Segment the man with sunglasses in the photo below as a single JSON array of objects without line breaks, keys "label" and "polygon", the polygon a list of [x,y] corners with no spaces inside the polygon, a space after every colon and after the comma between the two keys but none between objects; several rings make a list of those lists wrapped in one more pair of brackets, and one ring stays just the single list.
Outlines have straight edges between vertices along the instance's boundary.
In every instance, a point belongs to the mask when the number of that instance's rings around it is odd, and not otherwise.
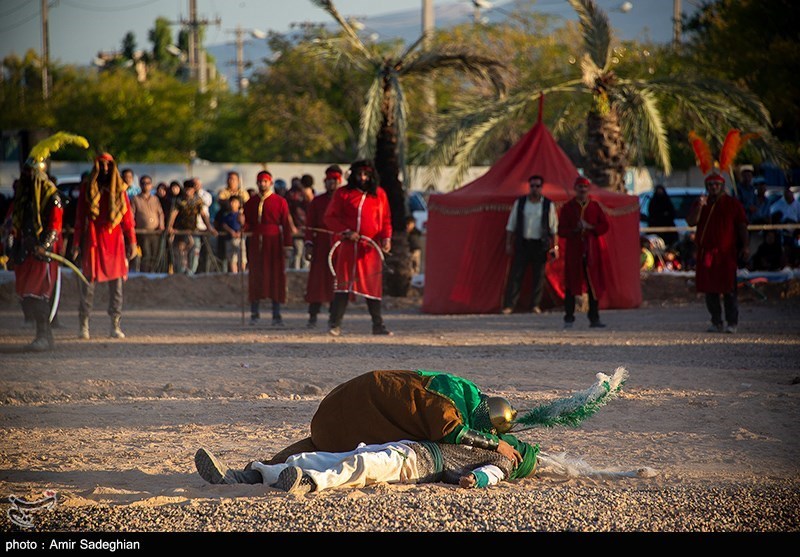
[{"label": "man with sunglasses", "polygon": [[548,254],[557,259],[558,249],[555,240],[557,236],[558,220],[554,204],[543,195],[544,180],[542,176],[534,175],[528,179],[529,193],[517,199],[510,212],[506,228],[506,252],[513,260],[505,294],[502,314],[512,313],[520,295],[523,278],[528,267],[532,266],[533,282],[531,305],[533,313],[541,313],[540,307],[543,291],[547,258]]}]

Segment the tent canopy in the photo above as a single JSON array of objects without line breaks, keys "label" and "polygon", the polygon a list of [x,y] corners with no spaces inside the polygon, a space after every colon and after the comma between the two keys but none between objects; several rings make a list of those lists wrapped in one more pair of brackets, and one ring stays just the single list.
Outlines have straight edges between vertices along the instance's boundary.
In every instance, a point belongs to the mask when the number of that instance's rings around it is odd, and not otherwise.
[{"label": "tent canopy", "polygon": [[[543,194],[555,203],[557,210],[574,195],[573,184],[579,172],[543,124],[539,121],[483,175],[459,189],[446,194],[433,194],[429,201],[429,217],[427,229],[424,293],[422,311],[435,314],[480,313],[496,313],[500,311],[512,260],[505,252],[505,228],[514,200],[529,193],[528,177],[537,173],[544,178]],[[589,196],[600,203],[609,218],[610,228],[604,239],[608,247],[603,264],[608,290],[599,300],[601,308],[634,308],[640,305],[642,296],[639,275],[639,210],[638,197],[606,190],[592,184]],[[546,297],[551,300],[551,306],[563,302],[563,259],[547,263]],[[530,281],[525,280],[522,298],[530,295]]]}]

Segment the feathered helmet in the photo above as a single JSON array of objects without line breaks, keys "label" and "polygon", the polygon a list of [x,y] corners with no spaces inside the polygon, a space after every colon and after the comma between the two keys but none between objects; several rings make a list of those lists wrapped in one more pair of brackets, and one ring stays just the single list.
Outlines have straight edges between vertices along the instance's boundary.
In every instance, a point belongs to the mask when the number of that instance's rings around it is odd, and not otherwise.
[{"label": "feathered helmet", "polygon": [[732,166],[737,155],[747,141],[757,138],[759,134],[753,133],[742,134],[739,129],[731,129],[727,134],[720,151],[718,160],[714,160],[711,150],[706,141],[694,131],[690,131],[689,138],[691,145],[696,156],[697,165],[706,177],[704,182],[724,180],[720,172],[727,172],[732,176]]},{"label": "feathered helmet", "polygon": [[576,427],[593,415],[605,404],[617,397],[629,375],[625,368],[619,367],[610,376],[603,373],[597,373],[595,383],[585,390],[579,391],[570,396],[539,405],[529,410],[523,411],[519,415],[506,399],[499,397],[483,397],[479,408],[485,407],[493,428],[500,433],[523,431],[539,427],[567,426]]},{"label": "feathered helmet", "polygon": [[28,157],[24,163],[24,168],[31,168],[39,172],[46,172],[47,166],[47,161],[53,152],[57,151],[65,145],[70,144],[77,145],[83,148],[88,148],[89,144],[87,140],[81,136],[61,131],[37,143],[31,150]]}]

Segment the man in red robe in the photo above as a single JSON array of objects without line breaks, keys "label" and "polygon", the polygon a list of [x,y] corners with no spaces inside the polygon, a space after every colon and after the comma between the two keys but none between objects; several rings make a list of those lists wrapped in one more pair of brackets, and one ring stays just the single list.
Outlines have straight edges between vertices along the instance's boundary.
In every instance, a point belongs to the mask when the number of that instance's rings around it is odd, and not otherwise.
[{"label": "man in red robe", "polygon": [[334,233],[339,244],[334,251],[333,260],[335,272],[334,293],[329,324],[329,334],[338,337],[341,333],[341,324],[350,296],[358,295],[364,297],[372,320],[372,333],[376,335],[391,335],[384,325],[381,313],[382,287],[382,255],[379,250],[390,252],[392,231],[390,209],[385,191],[380,187],[378,175],[371,161],[361,160],[352,164],[346,185],[336,190],[325,214],[325,226]]},{"label": "man in red robe", "polygon": [[111,155],[104,153],[95,158],[93,170],[88,181],[82,184],[77,204],[72,257],[75,261],[80,254],[83,273],[89,281],[88,285],[82,283],[79,316],[80,325],[79,338],[90,339],[89,322],[92,309],[96,283],[107,281],[109,289],[108,313],[111,318],[110,338],[125,338],[120,326],[123,302],[123,282],[128,278],[129,262],[136,253],[135,225],[126,186]]},{"label": "man in red robe", "polygon": [[59,272],[58,264],[47,257],[44,252],[59,252],[62,241],[63,204],[56,186],[47,178],[44,161],[29,159],[25,163],[20,179],[16,182],[13,204],[10,210],[12,219],[11,240],[11,256],[14,262],[16,293],[20,297],[24,313],[32,317],[36,326],[36,337],[27,349],[38,352],[54,348],[54,340],[50,324],[50,300],[53,295]]},{"label": "man in red robe", "polygon": [[[738,266],[737,255],[745,262],[749,259],[749,236],[747,228],[748,221],[743,206],[739,200],[727,194],[724,190],[724,178],[716,173],[712,173],[704,180],[708,196],[701,196],[692,207],[687,217],[687,225],[696,226],[695,241],[697,246],[696,283],[696,291],[705,293],[706,305],[711,316],[710,332],[720,332],[735,333],[738,325],[738,308],[736,275]],[[722,295],[727,326],[723,328],[722,309],[719,298]]]},{"label": "man in red robe", "polygon": [[325,192],[315,197],[309,204],[306,211],[305,234],[305,258],[310,262],[305,299],[308,303],[309,320],[307,326],[313,329],[317,324],[317,318],[323,303],[330,304],[333,299],[333,288],[334,278],[329,268],[328,255],[333,244],[332,235],[325,230],[324,215],[336,189],[342,184],[342,169],[337,165],[332,165],[326,169],[324,182]]},{"label": "man in red robe", "polygon": [[244,206],[245,232],[250,234],[247,243],[249,278],[248,289],[251,308],[251,325],[257,324],[260,318],[260,300],[268,298],[272,300],[272,326],[283,326],[280,305],[286,302],[287,294],[286,269],[286,258],[293,248],[292,232],[287,201],[273,191],[273,176],[267,171],[260,171],[257,176],[258,193],[250,197]]},{"label": "man in red robe", "polygon": [[589,304],[588,316],[591,328],[605,328],[599,317],[599,299],[605,290],[605,285],[602,264],[606,247],[603,236],[609,229],[608,219],[599,203],[589,197],[590,181],[580,175],[574,182],[575,197],[564,204],[558,217],[558,235],[565,239],[565,305],[564,328],[571,328],[575,320],[575,296],[588,292]]}]

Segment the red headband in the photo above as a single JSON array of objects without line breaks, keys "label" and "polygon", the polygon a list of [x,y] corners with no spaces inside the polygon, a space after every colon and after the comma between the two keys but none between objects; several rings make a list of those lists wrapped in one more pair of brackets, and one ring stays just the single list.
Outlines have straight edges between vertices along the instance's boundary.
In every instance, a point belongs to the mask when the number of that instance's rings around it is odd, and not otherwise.
[{"label": "red headband", "polygon": [[261,181],[264,178],[269,178],[270,182],[272,180],[272,176],[270,172],[266,171],[262,171],[257,174],[257,181]]},{"label": "red headband", "polygon": [[717,182],[724,184],[725,182],[724,178],[719,174],[715,173],[711,173],[710,175],[706,177],[704,183]]},{"label": "red headband", "polygon": [[342,173],[334,171],[330,171],[326,172],[326,179],[334,179],[338,180],[342,178]]},{"label": "red headband", "polygon": [[99,155],[98,155],[96,159],[98,161],[106,161],[113,162],[114,160],[111,154],[107,153],[103,153]]},{"label": "red headband", "polygon": [[575,186],[581,185],[590,186],[591,184],[590,180],[582,176],[580,176],[575,180],[574,185]]}]

